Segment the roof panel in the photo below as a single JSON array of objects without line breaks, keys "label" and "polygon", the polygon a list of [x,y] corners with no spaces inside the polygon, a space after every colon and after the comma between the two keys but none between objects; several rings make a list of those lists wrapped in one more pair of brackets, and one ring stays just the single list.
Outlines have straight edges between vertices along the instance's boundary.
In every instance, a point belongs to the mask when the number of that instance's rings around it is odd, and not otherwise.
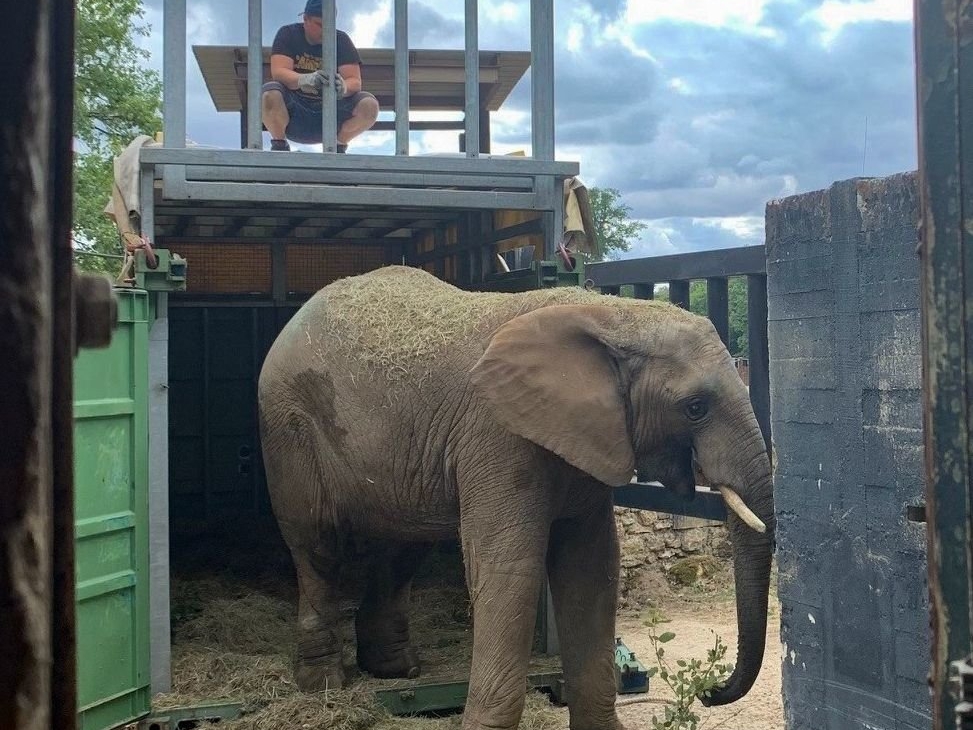
[{"label": "roof panel", "polygon": [[[410,108],[416,110],[463,111],[465,107],[465,52],[461,50],[437,49],[415,49],[409,51],[410,81]],[[215,46],[193,45],[193,52],[217,111],[241,111],[246,97],[246,85],[248,49],[244,46]],[[529,67],[531,53],[526,51],[498,51],[480,50],[481,99],[489,112],[498,110]],[[394,48],[364,48],[359,51],[363,62],[364,88],[377,96],[382,109],[394,108]],[[264,79],[270,80],[269,66],[270,47],[263,47]]]}]

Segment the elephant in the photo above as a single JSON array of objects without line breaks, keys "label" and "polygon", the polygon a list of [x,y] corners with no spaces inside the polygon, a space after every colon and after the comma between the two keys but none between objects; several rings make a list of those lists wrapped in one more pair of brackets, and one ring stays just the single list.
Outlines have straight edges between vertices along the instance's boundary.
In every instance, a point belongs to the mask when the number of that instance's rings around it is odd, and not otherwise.
[{"label": "elephant", "polygon": [[609,296],[580,287],[558,287],[518,293],[469,292],[455,287],[417,267],[389,266],[333,282],[314,294],[281,330],[261,368],[258,387],[260,435],[272,509],[295,564],[299,593],[296,683],[307,692],[344,684],[337,583],[349,536],[360,536],[374,546],[374,556],[355,616],[358,667],[376,677],[419,677],[422,665],[410,642],[408,616],[411,580],[430,544],[458,536],[471,604],[473,649],[462,728],[516,728],[523,710],[536,611],[545,576],[551,592],[571,729],[598,730],[623,727],[615,712],[614,637],[619,575],[619,548],[612,487],[652,479],[689,498],[695,494],[697,465],[711,482],[726,488],[728,533],[733,547],[739,635],[735,668],[726,683],[701,700],[709,706],[734,702],[748,692],[759,673],[764,649],[774,527],[772,473],[764,439],[733,361],[710,321],[665,302]]}]

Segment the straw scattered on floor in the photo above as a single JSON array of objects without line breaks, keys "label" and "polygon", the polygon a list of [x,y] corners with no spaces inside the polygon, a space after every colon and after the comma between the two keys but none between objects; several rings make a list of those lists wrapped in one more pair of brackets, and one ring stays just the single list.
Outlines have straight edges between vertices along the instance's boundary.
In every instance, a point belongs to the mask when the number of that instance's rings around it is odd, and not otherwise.
[{"label": "straw scattered on floor", "polygon": [[[154,709],[159,712],[173,708],[225,702],[241,702],[243,716],[210,727],[228,730],[452,730],[460,728],[461,716],[405,718],[391,716],[375,699],[374,690],[399,685],[401,680],[377,680],[360,674],[354,665],[353,604],[345,606],[345,668],[351,682],[348,688],[305,694],[298,689],[293,677],[296,631],[296,607],[291,600],[256,590],[251,585],[224,578],[197,577],[190,580],[174,579],[172,587],[173,637],[172,660],[173,692],[154,699]],[[414,589],[411,615],[413,640],[424,662],[423,680],[467,678],[472,642],[467,591],[458,585]],[[521,726],[525,730],[552,730],[563,726],[563,717],[544,695],[529,693]]]}]

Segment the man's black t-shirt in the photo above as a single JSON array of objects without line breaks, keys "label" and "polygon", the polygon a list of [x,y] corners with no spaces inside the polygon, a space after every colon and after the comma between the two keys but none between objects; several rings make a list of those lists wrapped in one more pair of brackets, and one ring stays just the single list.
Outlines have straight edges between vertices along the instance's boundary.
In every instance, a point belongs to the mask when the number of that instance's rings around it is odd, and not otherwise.
[{"label": "man's black t-shirt", "polygon": [[[321,69],[321,44],[310,44],[306,39],[303,22],[282,26],[276,34],[272,47],[272,54],[288,56],[293,60],[295,72],[308,73]],[[336,62],[338,67],[353,63],[362,64],[359,52],[345,31],[336,30]],[[320,93],[309,94],[296,90],[300,94],[308,98],[320,99]]]}]

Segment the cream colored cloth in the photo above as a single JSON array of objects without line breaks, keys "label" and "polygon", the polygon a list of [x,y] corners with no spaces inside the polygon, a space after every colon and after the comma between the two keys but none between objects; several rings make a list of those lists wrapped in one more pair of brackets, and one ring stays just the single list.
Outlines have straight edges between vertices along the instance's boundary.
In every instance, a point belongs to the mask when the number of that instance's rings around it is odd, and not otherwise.
[{"label": "cream colored cloth", "polygon": [[120,233],[137,232],[140,215],[140,166],[139,161],[141,149],[146,146],[158,146],[151,136],[139,135],[113,160],[114,176],[111,197],[103,212],[114,221]]}]

